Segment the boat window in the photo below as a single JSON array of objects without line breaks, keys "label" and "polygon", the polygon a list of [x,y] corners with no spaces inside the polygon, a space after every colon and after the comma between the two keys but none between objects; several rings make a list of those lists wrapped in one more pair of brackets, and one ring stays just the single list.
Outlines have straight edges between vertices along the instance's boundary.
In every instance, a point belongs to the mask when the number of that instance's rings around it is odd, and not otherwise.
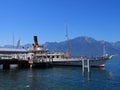
[{"label": "boat window", "polygon": [[50,56],[46,56],[49,58],[50,58]]},{"label": "boat window", "polygon": [[54,58],[54,56],[51,57]]},{"label": "boat window", "polygon": [[59,58],[58,54],[57,57],[58,58]]}]

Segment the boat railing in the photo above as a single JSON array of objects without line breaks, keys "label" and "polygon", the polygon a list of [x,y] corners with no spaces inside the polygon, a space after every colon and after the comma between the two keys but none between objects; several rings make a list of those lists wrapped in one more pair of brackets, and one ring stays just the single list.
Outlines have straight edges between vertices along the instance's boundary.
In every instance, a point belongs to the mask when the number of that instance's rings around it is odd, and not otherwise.
[{"label": "boat railing", "polygon": [[53,62],[53,59],[47,58],[37,58],[33,59],[33,62],[36,63],[42,63]]},{"label": "boat railing", "polygon": [[88,60],[92,61],[95,60],[93,61],[98,60],[104,60],[109,58],[107,57],[79,57],[75,58],[74,57],[70,58],[54,58],[53,61],[79,61],[86,60],[90,59]]}]

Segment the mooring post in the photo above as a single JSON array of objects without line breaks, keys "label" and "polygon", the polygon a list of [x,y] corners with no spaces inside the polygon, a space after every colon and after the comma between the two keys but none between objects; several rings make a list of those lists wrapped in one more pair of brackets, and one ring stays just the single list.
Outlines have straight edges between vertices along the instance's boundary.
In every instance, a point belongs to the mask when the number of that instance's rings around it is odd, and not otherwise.
[{"label": "mooring post", "polygon": [[33,64],[33,60],[29,60],[28,63],[30,64],[30,68],[32,68]]},{"label": "mooring post", "polygon": [[[87,68],[89,73],[90,71],[90,60],[88,59],[82,59],[82,69],[83,73],[85,70],[83,69]],[[86,64],[86,65],[85,66],[85,64]]]},{"label": "mooring post", "polygon": [[84,77],[86,73],[85,72],[86,70],[84,69],[87,69],[88,74],[87,72],[88,78],[89,81],[90,79],[90,59],[82,59],[82,73]]},{"label": "mooring post", "polygon": [[89,59],[87,59],[87,63],[88,73],[90,72],[90,66]]},{"label": "mooring post", "polygon": [[84,73],[84,67],[85,69],[84,63],[84,59],[82,59],[82,70]]}]

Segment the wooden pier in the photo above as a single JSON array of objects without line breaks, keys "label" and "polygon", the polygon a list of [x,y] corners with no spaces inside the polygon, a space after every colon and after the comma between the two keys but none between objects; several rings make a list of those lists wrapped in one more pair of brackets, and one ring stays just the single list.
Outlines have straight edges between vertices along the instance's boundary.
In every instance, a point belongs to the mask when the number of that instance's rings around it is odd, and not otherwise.
[{"label": "wooden pier", "polygon": [[0,60],[0,65],[3,65],[3,69],[10,69],[10,65],[18,65],[18,68],[21,68],[19,69],[23,68],[27,68],[31,65],[27,62],[29,61],[24,60],[10,59],[3,59],[5,60]]},{"label": "wooden pier", "polygon": [[5,60],[0,60],[0,65],[4,66],[3,67],[2,69],[5,70],[9,70],[11,65],[17,65],[18,69],[32,68],[45,68],[52,67],[53,66],[52,62],[33,62],[32,60],[26,61],[28,60],[24,60],[12,59],[3,59]]}]

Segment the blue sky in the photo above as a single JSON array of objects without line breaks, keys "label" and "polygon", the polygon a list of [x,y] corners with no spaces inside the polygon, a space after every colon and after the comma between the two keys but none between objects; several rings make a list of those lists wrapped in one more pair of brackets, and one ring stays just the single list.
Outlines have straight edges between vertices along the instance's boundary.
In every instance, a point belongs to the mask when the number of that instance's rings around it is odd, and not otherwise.
[{"label": "blue sky", "polygon": [[21,43],[23,44],[28,43],[32,43],[33,41],[33,35],[37,35],[39,39],[39,43],[44,44],[42,43],[48,42],[63,41],[66,39],[65,36],[66,31],[65,30],[65,25],[67,22],[68,28],[69,36],[71,39],[79,36],[87,36],[95,38],[97,40],[104,40],[112,42],[120,40],[120,0],[0,0],[0,32],[1,30],[0,39],[0,45],[11,44],[12,44],[13,40],[13,36],[14,34],[15,41],[16,43],[18,39],[21,39]]}]

